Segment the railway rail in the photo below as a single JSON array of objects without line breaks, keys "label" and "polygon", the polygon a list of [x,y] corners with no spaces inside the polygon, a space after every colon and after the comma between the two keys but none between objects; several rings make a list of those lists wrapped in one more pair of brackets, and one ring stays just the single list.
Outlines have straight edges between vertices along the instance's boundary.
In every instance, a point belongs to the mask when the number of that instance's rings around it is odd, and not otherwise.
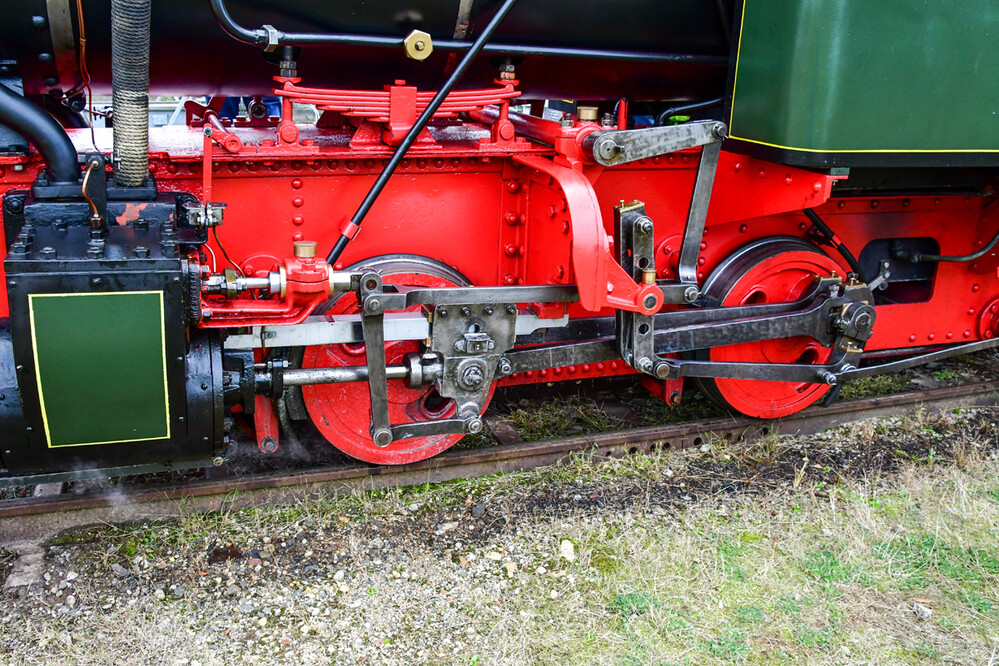
[{"label": "railway rail", "polygon": [[[837,402],[829,407],[815,407],[777,421],[729,417],[642,427],[523,443],[498,427],[500,444],[492,447],[447,451],[435,458],[403,466],[357,465],[325,465],[305,470],[263,473],[220,479],[207,478],[151,487],[116,488],[106,491],[12,499],[0,503],[0,547],[16,552],[25,562],[40,561],[41,545],[63,531],[99,524],[163,519],[193,511],[208,511],[292,503],[311,493],[374,490],[520,471],[553,464],[581,455],[599,459],[699,446],[711,441],[748,442],[775,432],[802,436],[862,419],[910,414],[920,406],[930,415],[960,408],[999,406],[999,381],[986,381],[949,387]],[[7,587],[21,584],[31,576],[10,575]]]}]

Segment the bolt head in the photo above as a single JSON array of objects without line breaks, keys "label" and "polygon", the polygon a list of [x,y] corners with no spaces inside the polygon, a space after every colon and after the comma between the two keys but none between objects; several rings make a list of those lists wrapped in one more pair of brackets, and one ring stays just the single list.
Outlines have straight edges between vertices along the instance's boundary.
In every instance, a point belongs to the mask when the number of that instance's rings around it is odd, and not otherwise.
[{"label": "bolt head", "polygon": [[377,446],[386,446],[392,442],[392,434],[390,430],[386,429],[376,431],[373,435],[373,440]]},{"label": "bolt head", "polygon": [[695,287],[688,287],[684,292],[683,297],[686,302],[691,303],[697,299],[699,295],[699,290]]},{"label": "bolt head", "polygon": [[645,309],[652,309],[656,304],[656,298],[653,294],[649,294],[644,298],[643,303]]},{"label": "bolt head", "polygon": [[484,375],[481,368],[477,365],[471,365],[463,370],[461,374],[460,381],[461,384],[470,389],[475,389],[482,385],[484,379]]},{"label": "bolt head", "polygon": [[504,375],[509,374],[512,370],[512,366],[508,359],[502,358],[498,364],[498,369],[499,373]]},{"label": "bolt head", "polygon": [[404,47],[407,58],[423,61],[433,52],[433,42],[431,36],[426,32],[419,30],[413,30],[404,40]]},{"label": "bolt head", "polygon": [[481,419],[477,417],[471,419],[467,422],[466,427],[467,431],[471,434],[477,434],[481,432],[483,428],[483,423]]}]

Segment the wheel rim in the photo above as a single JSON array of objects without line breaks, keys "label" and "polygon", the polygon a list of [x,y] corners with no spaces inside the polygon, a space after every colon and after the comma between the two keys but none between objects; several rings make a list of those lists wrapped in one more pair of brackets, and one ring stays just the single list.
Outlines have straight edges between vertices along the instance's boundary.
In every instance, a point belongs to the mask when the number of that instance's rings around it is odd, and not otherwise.
[{"label": "wheel rim", "polygon": [[[352,383],[308,385],[302,387],[304,403],[314,425],[331,444],[351,457],[375,464],[405,464],[429,458],[452,446],[463,437],[459,433],[404,439],[379,448],[370,437],[370,397],[367,382]],[[388,380],[389,421],[394,424],[452,417],[456,412],[454,401],[442,398],[434,387],[428,386],[413,389],[406,386],[404,380]],[[367,362],[363,344],[339,344],[307,347],[303,357],[302,368],[363,366]],[[398,260],[382,276],[384,283],[402,286],[437,288],[460,286],[468,283],[458,274],[445,266],[450,273],[440,271],[446,278],[421,271],[431,270],[424,261],[415,268],[421,272],[404,272]],[[400,364],[407,353],[420,351],[420,343],[416,341],[386,342],[386,364]],[[360,312],[355,294],[345,294],[327,309],[329,315]],[[419,305],[408,311],[419,311]],[[366,261],[363,267],[372,268]],[[492,397],[492,389],[485,403]]]},{"label": "wheel rim", "polygon": [[[841,269],[837,263],[813,246],[799,239],[777,238],[750,245],[719,266],[705,284],[705,293],[725,306],[791,302],[805,296],[813,286],[816,276],[828,276]],[[699,382],[705,393],[727,408],[758,418],[777,418],[801,411],[823,397],[830,387],[820,384],[730,379],[706,379]],[[820,364],[828,361],[832,351],[806,335],[790,338],[729,345],[708,350],[706,355],[709,360],[722,363],[785,363]]]}]

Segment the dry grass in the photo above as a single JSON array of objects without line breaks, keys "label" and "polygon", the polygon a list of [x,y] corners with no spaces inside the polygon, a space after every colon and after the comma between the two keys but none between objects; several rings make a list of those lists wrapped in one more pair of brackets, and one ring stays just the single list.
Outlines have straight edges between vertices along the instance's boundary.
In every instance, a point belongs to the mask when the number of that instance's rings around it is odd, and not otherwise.
[{"label": "dry grass", "polygon": [[[522,603],[503,619],[504,634],[516,634],[504,658],[515,662],[549,664],[871,663],[995,663],[999,646],[999,463],[967,459],[968,467],[909,464],[891,480],[852,483],[820,491],[808,486],[759,500],[701,504],[676,514],[625,517],[619,521],[564,521],[537,527],[553,539],[567,538],[578,544],[581,557],[576,564],[567,564],[550,583],[526,589]],[[918,602],[934,611],[928,620],[918,619],[913,609]]]}]

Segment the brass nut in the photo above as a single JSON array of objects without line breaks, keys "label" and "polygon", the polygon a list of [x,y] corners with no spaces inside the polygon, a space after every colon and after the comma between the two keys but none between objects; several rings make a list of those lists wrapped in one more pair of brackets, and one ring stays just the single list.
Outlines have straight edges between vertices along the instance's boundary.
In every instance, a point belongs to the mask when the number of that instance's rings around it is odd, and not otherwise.
[{"label": "brass nut", "polygon": [[407,57],[412,59],[421,61],[430,56],[433,51],[433,44],[431,36],[426,32],[419,30],[414,30],[404,39],[404,46]]},{"label": "brass nut", "polygon": [[313,258],[317,256],[317,243],[314,241],[294,241],[293,245],[294,249],[294,256],[298,258]]},{"label": "brass nut", "polygon": [[598,108],[590,106],[579,106],[577,109],[577,117],[579,121],[595,122],[598,118]]}]

